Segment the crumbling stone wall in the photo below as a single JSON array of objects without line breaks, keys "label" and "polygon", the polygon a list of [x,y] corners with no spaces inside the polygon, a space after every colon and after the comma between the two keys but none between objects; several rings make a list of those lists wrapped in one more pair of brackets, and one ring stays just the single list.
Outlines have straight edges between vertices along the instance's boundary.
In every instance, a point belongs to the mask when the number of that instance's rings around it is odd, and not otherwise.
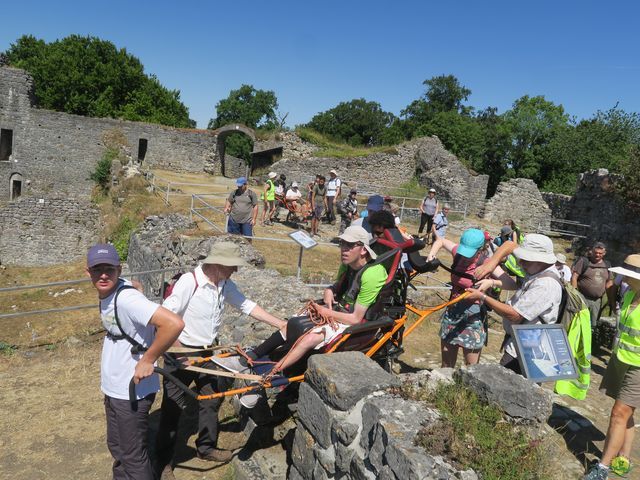
[{"label": "crumbling stone wall", "polygon": [[68,263],[84,257],[89,247],[96,241],[99,230],[99,212],[91,203],[65,198],[24,198],[19,199],[0,211],[0,263],[7,265],[38,266]]},{"label": "crumbling stone wall", "polygon": [[499,183],[495,195],[487,201],[484,211],[484,218],[491,222],[500,223],[507,219],[512,219],[526,231],[535,232],[538,227],[549,230],[550,225],[551,211],[534,182],[529,179],[518,178]]},{"label": "crumbling stone wall", "polygon": [[549,207],[553,218],[558,219],[567,219],[570,214],[571,206],[572,196],[548,192],[541,192],[542,196]]},{"label": "crumbling stone wall", "polygon": [[283,160],[273,164],[271,169],[279,173],[285,173],[288,180],[306,183],[317,173],[328,175],[329,170],[336,169],[340,178],[350,187],[352,186],[372,192],[385,193],[389,190],[406,185],[417,173],[421,185],[437,188],[441,200],[455,200],[457,204],[468,203],[470,213],[476,213],[484,206],[488,176],[484,175],[474,175],[452,154],[445,150],[437,137],[423,137],[390,148],[388,153],[376,153],[364,157],[342,158],[311,157],[307,158],[290,158],[283,154]]},{"label": "crumbling stone wall", "polygon": [[[91,118],[34,108],[32,104],[33,80],[25,71],[0,66],[0,128],[12,131],[13,143],[11,158],[7,161],[0,161],[0,200],[9,199],[10,180],[11,174],[18,173],[23,177],[23,195],[88,197],[95,182],[88,178],[107,149],[106,138],[116,136],[124,140],[123,149],[134,161],[138,161],[140,140],[147,140],[143,164],[185,171],[202,171],[206,163],[216,156],[216,139],[211,131],[180,129],[151,124],[110,119]],[[27,181],[30,185],[28,189],[24,188]]]}]

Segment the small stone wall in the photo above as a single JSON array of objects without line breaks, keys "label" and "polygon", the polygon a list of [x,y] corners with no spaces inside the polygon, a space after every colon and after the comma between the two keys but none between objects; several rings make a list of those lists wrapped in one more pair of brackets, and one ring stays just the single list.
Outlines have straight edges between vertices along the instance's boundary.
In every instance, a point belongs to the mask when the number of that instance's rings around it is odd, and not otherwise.
[{"label": "small stone wall", "polygon": [[572,204],[572,196],[548,192],[541,192],[541,194],[551,211],[552,217],[556,219],[567,219],[570,215]]},{"label": "small stone wall", "polygon": [[551,211],[534,182],[529,179],[518,178],[499,183],[495,195],[487,201],[484,211],[484,218],[489,221],[500,224],[507,219],[512,219],[527,232],[535,232],[539,227],[546,230],[550,229]]},{"label": "small stone wall", "polygon": [[6,208],[0,209],[0,263],[7,265],[36,266],[63,264],[85,257],[88,249],[96,241],[100,228],[98,211],[91,203],[65,198],[28,198],[24,197],[8,204]]}]

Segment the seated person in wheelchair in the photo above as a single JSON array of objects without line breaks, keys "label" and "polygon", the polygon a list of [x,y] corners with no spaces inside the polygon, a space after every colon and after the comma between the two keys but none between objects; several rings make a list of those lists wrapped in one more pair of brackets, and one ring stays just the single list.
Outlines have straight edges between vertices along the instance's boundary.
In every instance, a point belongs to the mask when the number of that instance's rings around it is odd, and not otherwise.
[{"label": "seated person in wheelchair", "polygon": [[[307,333],[292,344],[293,338],[288,345],[292,350],[274,365],[272,372],[280,372],[293,365],[301,359],[311,350],[318,350],[329,344],[348,327],[363,322],[370,306],[374,304],[389,275],[382,264],[366,265],[378,257],[369,246],[371,237],[361,226],[350,226],[339,236],[340,242],[341,264],[336,282],[324,291],[323,300],[324,306],[311,302],[311,306],[320,317],[332,319],[331,321],[314,327]],[[272,352],[281,345],[288,344],[286,327],[271,336],[253,350],[247,352],[248,357],[254,361]],[[248,362],[243,357],[233,356],[222,358],[217,358],[213,361],[220,366],[232,372],[246,372],[249,368]],[[361,275],[357,274],[366,267]]]},{"label": "seated person in wheelchair", "polygon": [[296,212],[299,211],[302,204],[302,194],[298,187],[297,182],[293,182],[290,187],[286,192],[286,201],[293,206]]}]

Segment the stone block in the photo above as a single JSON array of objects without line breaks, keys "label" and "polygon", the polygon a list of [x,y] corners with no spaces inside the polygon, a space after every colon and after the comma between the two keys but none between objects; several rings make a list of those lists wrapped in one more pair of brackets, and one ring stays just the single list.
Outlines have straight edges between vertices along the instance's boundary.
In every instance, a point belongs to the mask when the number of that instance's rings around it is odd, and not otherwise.
[{"label": "stone block", "polygon": [[335,447],[335,458],[336,460],[335,465],[336,469],[336,473],[346,473],[350,471],[350,467],[352,459],[355,454],[354,449],[345,446],[341,444],[337,444]]},{"label": "stone block", "polygon": [[293,465],[297,470],[304,480],[312,480],[313,470],[315,462],[315,458],[313,454],[313,448],[315,444],[315,441],[311,434],[299,425],[295,433],[291,454]]},{"label": "stone block", "polygon": [[479,364],[456,371],[455,377],[475,392],[481,400],[498,405],[505,414],[521,423],[534,424],[541,424],[546,422],[552,411],[552,401],[550,393],[528,380],[499,365],[493,364]]},{"label": "stone block", "polygon": [[376,478],[373,472],[367,469],[363,460],[356,455],[352,459],[350,469],[350,473],[353,480],[375,480]]},{"label": "stone block", "polygon": [[377,476],[377,480],[398,480],[398,479],[393,472],[390,467],[386,466],[384,466],[379,472]]},{"label": "stone block", "polygon": [[335,472],[335,466],[336,460],[335,451],[333,446],[331,446],[327,449],[320,448],[319,449],[317,445],[314,449],[314,454],[319,465],[329,474],[333,475]]},{"label": "stone block", "polygon": [[296,468],[292,465],[289,469],[287,476],[287,480],[305,480],[304,478]]},{"label": "stone block", "polygon": [[316,464],[313,470],[312,476],[312,480],[328,480],[329,477],[327,473],[324,469],[320,464]]},{"label": "stone block", "polygon": [[344,445],[350,445],[356,437],[359,429],[358,425],[348,422],[342,422],[340,423],[334,423],[332,427],[332,431],[336,439]]},{"label": "stone block", "polygon": [[298,405],[298,419],[308,430],[323,448],[328,448],[331,444],[331,431],[333,423],[335,419],[341,420],[344,416],[343,413],[332,409],[324,403],[318,394],[307,383],[303,383],[300,387]]},{"label": "stone block", "polygon": [[306,380],[326,403],[339,410],[345,411],[350,409],[361,399],[373,392],[401,384],[395,376],[386,372],[378,365],[360,352],[342,352],[329,355],[315,355],[310,358],[305,376]]}]

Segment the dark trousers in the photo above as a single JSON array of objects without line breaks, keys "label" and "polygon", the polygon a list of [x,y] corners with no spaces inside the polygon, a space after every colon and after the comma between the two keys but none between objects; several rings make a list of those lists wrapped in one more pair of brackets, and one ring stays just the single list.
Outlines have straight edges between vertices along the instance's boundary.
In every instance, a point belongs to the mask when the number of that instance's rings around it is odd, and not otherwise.
[{"label": "dark trousers", "polygon": [[335,213],[334,210],[334,204],[335,196],[331,196],[327,195],[326,197],[327,201],[327,220],[331,222],[335,221],[336,219]]},{"label": "dark trousers", "polygon": [[427,234],[428,236],[431,232],[432,227],[433,223],[434,215],[429,215],[425,213],[421,213],[420,224],[418,232],[419,234],[423,232],[425,225],[427,226]]},{"label": "dark trousers", "polygon": [[234,221],[230,216],[228,222],[227,228],[227,232],[231,234],[237,234],[247,236],[252,236],[252,227],[251,223],[238,223]]},{"label": "dark trousers", "polygon": [[524,376],[521,369],[518,359],[512,356],[508,352],[504,352],[503,356],[500,361],[500,365],[520,375]]},{"label": "dark trousers", "polygon": [[[163,398],[161,406],[161,417],[156,447],[157,457],[157,467],[160,472],[166,465],[170,464],[174,454],[179,420],[182,412],[186,407],[186,397],[183,391],[167,380],[163,380]],[[195,443],[199,454],[206,455],[216,448],[218,433],[218,412],[223,399],[218,397],[217,399],[198,401],[199,412],[198,421],[198,437]],[[221,388],[217,377],[210,375],[178,369],[172,366],[165,365],[165,369],[185,384],[189,385],[194,381],[199,395],[207,395],[219,392]],[[211,361],[200,365],[205,368],[211,368],[215,366]],[[227,386],[223,379],[222,389]]]},{"label": "dark trousers", "polygon": [[107,445],[114,460],[112,471],[114,480],[154,480],[154,474],[148,451],[148,414],[155,398],[155,393],[137,401],[137,407],[134,411],[129,400],[116,399],[108,396],[104,397],[107,428]]}]

